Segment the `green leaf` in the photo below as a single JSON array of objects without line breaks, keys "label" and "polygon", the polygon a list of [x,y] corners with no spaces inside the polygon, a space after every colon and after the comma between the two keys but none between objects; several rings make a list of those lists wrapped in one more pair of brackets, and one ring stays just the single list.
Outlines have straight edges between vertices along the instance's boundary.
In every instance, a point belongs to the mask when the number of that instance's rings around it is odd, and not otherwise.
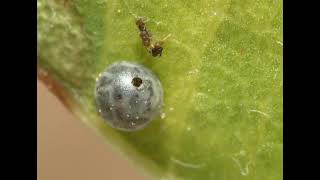
[{"label": "green leaf", "polygon": [[[228,0],[155,0],[151,1],[141,0],[132,1],[126,0],[91,0],[55,1],[37,0],[38,14],[37,18],[39,78],[45,81],[54,93],[85,123],[92,128],[107,142],[155,179],[180,179],[277,180],[282,179],[283,142],[282,129],[282,36],[282,0],[244,0],[240,1]],[[141,63],[152,70],[161,80],[165,93],[162,117],[155,120],[145,129],[135,132],[124,132],[113,129],[100,118],[95,107],[94,96],[95,79],[110,63],[122,60]],[[143,46],[135,22],[137,17],[147,18],[147,27],[155,39],[159,40],[170,34],[172,35],[164,42],[162,57],[153,58]]]}]

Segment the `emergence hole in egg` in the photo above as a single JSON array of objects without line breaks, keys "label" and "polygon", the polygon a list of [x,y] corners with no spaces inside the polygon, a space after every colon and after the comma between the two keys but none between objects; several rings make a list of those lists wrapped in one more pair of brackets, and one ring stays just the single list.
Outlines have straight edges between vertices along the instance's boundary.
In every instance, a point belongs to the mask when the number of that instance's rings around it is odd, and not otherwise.
[{"label": "emergence hole in egg", "polygon": [[140,87],[142,83],[142,79],[138,77],[134,77],[132,80],[132,82],[133,86],[138,87]]}]

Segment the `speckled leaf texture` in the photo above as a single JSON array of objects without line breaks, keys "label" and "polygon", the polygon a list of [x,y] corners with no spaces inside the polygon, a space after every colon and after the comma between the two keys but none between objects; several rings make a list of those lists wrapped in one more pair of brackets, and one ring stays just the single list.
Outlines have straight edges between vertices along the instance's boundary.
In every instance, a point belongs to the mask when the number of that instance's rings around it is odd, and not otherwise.
[{"label": "speckled leaf texture", "polygon": [[[37,0],[38,75],[69,109],[108,143],[152,179],[175,180],[281,180],[283,175],[283,108],[282,79],[283,19],[282,12],[283,8],[281,0],[105,0]],[[164,105],[162,116],[156,119],[144,130],[133,132],[125,132],[116,130],[107,125],[97,113],[94,98],[94,89],[97,76],[110,64],[122,60],[143,64],[158,76],[164,89]],[[164,44],[162,57],[153,58],[147,51],[141,42],[135,22],[136,17],[143,17],[147,19],[147,26],[156,40],[171,34]]]}]

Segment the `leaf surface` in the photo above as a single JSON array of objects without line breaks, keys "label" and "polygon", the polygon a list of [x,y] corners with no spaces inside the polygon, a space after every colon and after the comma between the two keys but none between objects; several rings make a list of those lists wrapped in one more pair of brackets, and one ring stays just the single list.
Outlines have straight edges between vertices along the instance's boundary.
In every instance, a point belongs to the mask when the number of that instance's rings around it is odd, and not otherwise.
[{"label": "leaf surface", "polygon": [[[240,1],[228,0],[155,0],[151,1],[139,0],[93,0],[55,1],[37,0],[38,13],[37,20],[39,78],[45,81],[53,91],[82,121],[95,130],[98,134],[126,157],[143,169],[155,179],[196,179],[239,180],[282,180],[283,140],[282,123],[282,0],[244,0]],[[109,127],[99,116],[95,107],[94,90],[96,78],[108,65],[121,60],[140,63],[153,71],[161,80],[165,95],[164,99],[165,103],[162,116],[153,121],[147,128],[136,132],[122,132]],[[154,39],[159,40],[170,34],[172,35],[163,43],[164,50],[161,58],[153,58],[143,46],[135,22],[137,17],[147,18],[147,27],[151,32]]]}]

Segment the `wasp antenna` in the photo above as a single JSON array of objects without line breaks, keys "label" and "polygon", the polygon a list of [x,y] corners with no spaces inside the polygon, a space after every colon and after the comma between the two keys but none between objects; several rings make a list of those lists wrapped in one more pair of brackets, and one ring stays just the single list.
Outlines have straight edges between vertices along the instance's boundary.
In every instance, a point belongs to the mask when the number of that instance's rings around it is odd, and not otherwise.
[{"label": "wasp antenna", "polygon": [[162,40],[155,42],[159,45],[163,45],[166,40],[172,35],[170,34],[168,35],[164,38]]},{"label": "wasp antenna", "polygon": [[137,19],[140,18],[142,18],[136,14],[132,13],[131,14],[132,16]]},{"label": "wasp antenna", "polygon": [[164,41],[170,37],[172,35],[170,34],[169,34],[164,38],[161,40]]}]

